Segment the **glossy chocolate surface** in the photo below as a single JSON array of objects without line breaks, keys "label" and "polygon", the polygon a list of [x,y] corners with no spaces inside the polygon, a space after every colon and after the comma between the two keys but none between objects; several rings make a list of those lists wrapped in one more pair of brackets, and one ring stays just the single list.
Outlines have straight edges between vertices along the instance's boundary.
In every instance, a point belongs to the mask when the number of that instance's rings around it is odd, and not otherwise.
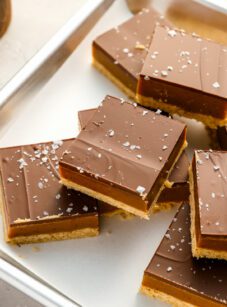
[{"label": "glossy chocolate surface", "polygon": [[195,151],[192,166],[194,185],[195,211],[196,215],[196,225],[197,245],[201,247],[205,247],[213,249],[223,250],[227,250],[227,208],[226,204],[227,190],[227,152],[213,151]]},{"label": "glossy chocolate surface", "polygon": [[119,26],[107,32],[96,38],[93,44],[93,57],[116,77],[127,87],[136,93],[137,82],[140,74],[155,27],[157,24],[164,25],[168,25],[169,23],[153,9],[146,9]]},{"label": "glossy chocolate surface", "polygon": [[227,305],[227,277],[226,273],[227,269],[227,261],[204,259],[199,259],[193,258],[191,253],[190,230],[190,209],[188,204],[184,204],[179,210],[174,219],[150,263],[145,271],[143,285],[160,291],[197,306],[206,306],[203,304],[207,303],[207,306],[223,306]]},{"label": "glossy chocolate surface", "polygon": [[58,171],[59,159],[73,140],[65,140],[56,142],[5,148],[0,149],[0,171],[3,190],[2,189],[5,218],[7,225],[12,227],[17,225],[46,222],[51,224],[51,220],[55,220],[87,217],[90,216],[95,218],[90,220],[92,224],[98,224],[97,209],[97,202],[93,199],[76,191],[68,189],[60,184]]},{"label": "glossy chocolate surface", "polygon": [[[169,181],[173,183],[172,187],[170,188],[165,187],[161,193],[159,197],[157,202],[160,203],[160,202],[165,203],[188,201],[189,197],[188,171],[189,165],[189,160],[186,153],[184,151],[181,156],[174,167],[174,168],[169,177]],[[89,109],[85,110],[78,111],[79,126],[80,124],[81,129],[84,129],[86,125],[95,113],[96,109]],[[100,215],[116,211],[118,209],[103,202],[99,202],[99,211]],[[161,114],[168,116],[169,113],[161,112]]]},{"label": "glossy chocolate surface", "polygon": [[158,26],[155,30],[151,44],[142,69],[139,88],[139,95],[162,99],[163,102],[175,104],[188,111],[199,113],[212,115],[221,118],[225,118],[227,107],[227,89],[225,85],[227,78],[227,72],[226,68],[227,58],[227,47],[220,45],[217,43],[203,39],[195,35],[187,34],[183,31],[179,31]]},{"label": "glossy chocolate surface", "polygon": [[[114,193],[114,187],[118,187],[122,191],[126,191],[132,195],[136,196],[138,200],[147,201],[148,207],[153,194],[157,181],[160,185],[160,177],[162,182],[173,162],[183,145],[185,140],[185,125],[170,118],[165,117],[156,113],[114,97],[107,96],[88,123],[82,130],[75,141],[71,145],[68,149],[69,153],[64,154],[62,161],[60,163],[60,169],[62,177],[67,179],[62,172],[67,169],[80,174],[81,179],[76,178],[76,182],[89,177],[98,182],[112,186],[112,193]],[[95,185],[93,189],[98,188]]]},{"label": "glossy chocolate surface", "polygon": [[[176,163],[169,177],[169,181],[174,183],[175,184],[187,183],[188,179],[189,160],[186,153],[184,151],[183,153],[179,159]],[[78,116],[79,122],[81,129],[85,128],[86,125],[95,113],[96,109],[89,109],[85,110],[82,110],[78,112]],[[160,114],[168,116],[168,113],[161,111],[160,110]]]}]

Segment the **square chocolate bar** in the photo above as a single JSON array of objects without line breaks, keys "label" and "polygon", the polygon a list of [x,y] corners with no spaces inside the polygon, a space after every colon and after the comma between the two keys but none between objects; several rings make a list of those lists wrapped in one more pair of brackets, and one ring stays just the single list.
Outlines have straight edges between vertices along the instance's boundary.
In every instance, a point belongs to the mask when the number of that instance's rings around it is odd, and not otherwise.
[{"label": "square chocolate bar", "polygon": [[[189,187],[188,178],[189,160],[187,155],[184,151],[174,166],[173,170],[170,175],[168,180],[169,182],[168,186],[165,186],[160,195],[154,208],[158,211],[165,209],[168,209],[175,205],[180,204],[184,201],[189,201]],[[99,201],[99,213],[102,215],[113,216],[111,215],[122,214],[127,216],[126,212],[115,207],[109,205]],[[82,110],[78,112],[79,125],[81,130],[84,129],[89,121],[95,113],[96,109],[88,109],[86,110]],[[160,111],[160,114],[168,116],[168,113]]]},{"label": "square chocolate bar", "polygon": [[191,194],[190,198],[191,212],[191,224],[192,246],[192,252],[194,257],[205,257],[212,258],[227,259],[227,205],[226,201],[227,197],[227,152],[213,151],[200,151],[196,150],[194,155],[190,172],[190,186]]},{"label": "square chocolate bar", "polygon": [[206,125],[212,128],[219,126],[223,126],[227,124],[227,88],[225,84],[227,80],[227,71],[226,67],[227,59],[227,47],[211,41],[203,39],[193,34],[187,34],[183,31],[165,28],[157,25],[154,33],[152,41],[141,72],[138,87],[138,101],[143,105],[155,108],[159,108],[171,114],[177,114],[202,121]]},{"label": "square chocolate bar", "polygon": [[35,242],[42,242],[52,240],[58,240],[82,237],[93,236],[98,234],[99,225],[97,207],[97,201],[81,193],[66,188],[59,183],[60,178],[58,173],[59,159],[73,140],[67,140],[55,142],[5,148],[0,148],[0,185],[1,183],[0,198],[5,230],[5,237],[7,242],[21,244]]},{"label": "square chocolate bar", "polygon": [[190,208],[188,204],[183,204],[180,208],[152,259],[144,273],[141,290],[145,294],[150,296],[167,302],[173,306],[185,306],[189,307],[196,306],[200,306],[219,307],[227,305],[227,277],[226,273],[227,269],[227,262],[223,260],[199,259],[193,258],[191,251],[190,224]]},{"label": "square chocolate bar", "polygon": [[60,162],[60,174],[62,183],[68,187],[73,188],[97,199],[141,217],[148,219],[153,206],[156,202],[172,169],[182,153],[186,145],[186,126],[180,122],[145,109],[134,104],[129,103],[121,99],[107,96],[88,123],[68,149]]}]

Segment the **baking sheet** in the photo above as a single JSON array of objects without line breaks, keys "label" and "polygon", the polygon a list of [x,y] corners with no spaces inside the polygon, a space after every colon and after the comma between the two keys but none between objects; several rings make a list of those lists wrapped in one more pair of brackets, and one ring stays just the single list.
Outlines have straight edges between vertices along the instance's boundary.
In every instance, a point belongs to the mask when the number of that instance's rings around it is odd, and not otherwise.
[{"label": "baking sheet", "polygon": [[12,0],[12,19],[9,28],[4,36],[0,39],[0,65],[1,69],[0,80],[0,88],[2,88],[23,66],[57,31],[69,18],[87,2],[87,0],[67,0],[67,5],[62,6],[62,0],[48,0],[44,1],[34,0]]},{"label": "baking sheet", "polygon": [[[38,275],[84,306],[93,307],[129,307],[167,306],[165,304],[150,299],[138,293],[144,270],[156,249],[175,213],[175,208],[171,211],[153,215],[149,221],[139,219],[123,220],[119,218],[105,218],[101,220],[101,233],[99,237],[76,240],[21,246],[8,246],[4,241],[2,231],[0,235],[0,248]],[[23,107],[18,112],[7,131],[0,141],[0,146],[16,145],[74,137],[78,131],[77,110],[96,107],[106,94],[113,95],[126,98],[113,84],[95,70],[91,65],[91,42],[97,35],[127,19],[131,16],[123,0],[117,0],[113,6],[99,22],[81,45],[65,64],[40,92],[33,97],[23,101]],[[204,127],[194,121],[188,121],[189,127],[189,141],[192,147],[201,148],[207,148],[209,141]],[[0,229],[2,229],[2,221],[0,221]]]}]

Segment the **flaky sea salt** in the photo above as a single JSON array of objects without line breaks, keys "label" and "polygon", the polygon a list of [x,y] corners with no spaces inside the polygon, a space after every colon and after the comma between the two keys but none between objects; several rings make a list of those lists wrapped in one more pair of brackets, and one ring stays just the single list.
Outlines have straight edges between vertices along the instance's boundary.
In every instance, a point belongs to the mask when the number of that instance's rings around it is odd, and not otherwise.
[{"label": "flaky sea salt", "polygon": [[212,85],[213,87],[217,89],[218,88],[220,88],[220,84],[218,82],[214,82]]},{"label": "flaky sea salt", "polygon": [[139,187],[138,185],[136,190],[140,195],[144,193],[145,189],[144,187],[139,185]]}]

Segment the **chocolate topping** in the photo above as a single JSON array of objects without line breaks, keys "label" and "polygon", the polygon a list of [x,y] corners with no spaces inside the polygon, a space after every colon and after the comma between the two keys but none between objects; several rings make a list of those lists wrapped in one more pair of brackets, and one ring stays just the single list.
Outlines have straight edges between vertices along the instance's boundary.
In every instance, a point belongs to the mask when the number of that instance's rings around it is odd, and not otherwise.
[{"label": "chocolate topping", "polygon": [[[195,196],[196,215],[198,219],[198,225],[197,230],[202,236],[211,236],[217,240],[224,237],[227,239],[227,208],[226,204],[227,190],[227,152],[211,151],[195,151],[195,155],[193,161],[194,194]],[[219,247],[226,249],[223,245]]]},{"label": "chocolate topping", "polygon": [[140,96],[150,96],[154,98],[159,98],[164,102],[176,105],[187,111],[212,115],[219,118],[225,118],[227,91],[225,84],[227,77],[226,65],[227,57],[227,47],[223,46],[211,41],[205,40],[195,35],[187,34],[183,31],[179,31],[172,29],[167,29],[163,27],[157,26],[154,33],[152,41],[141,72],[139,91]]},{"label": "chocolate topping", "polygon": [[44,219],[48,219],[65,218],[75,216],[82,216],[97,215],[97,202],[89,197],[73,190],[70,190],[60,184],[59,181],[58,166],[60,158],[72,141],[72,140],[56,142],[5,148],[0,149],[0,168],[3,191],[4,209],[7,222],[10,226],[19,223],[37,223]]},{"label": "chocolate topping", "polygon": [[[159,291],[166,293],[194,305],[200,306],[204,306],[201,302],[201,298],[206,299],[210,307],[211,306],[221,306],[227,305],[227,278],[226,274],[227,266],[227,261],[204,259],[198,260],[192,257],[191,251],[190,232],[190,210],[188,204],[183,204],[169,228],[165,236],[157,250],[153,258],[145,271],[143,285],[156,289],[158,286]],[[157,282],[150,284],[150,283],[149,277],[154,277]],[[164,281],[164,285],[159,287],[159,281]]]},{"label": "chocolate topping", "polygon": [[[203,39],[195,35],[187,34],[184,32],[157,26],[144,65],[142,69],[141,74],[155,79],[159,79],[182,86],[188,87],[223,98],[227,98],[227,88],[224,86],[227,78],[226,64],[227,58],[227,47],[223,46],[211,41]],[[165,53],[167,49],[169,53]]]},{"label": "chocolate topping", "polygon": [[[64,154],[62,161],[60,163],[61,176],[67,179],[64,174],[64,169],[70,170],[72,175],[80,174],[81,179],[69,178],[79,184],[79,181],[88,176],[99,182],[117,187],[121,190],[127,191],[134,194],[138,199],[150,201],[158,192],[153,190],[154,186],[166,177],[168,170],[175,161],[177,155],[182,148],[185,140],[185,125],[179,122],[138,106],[110,96],[107,96],[94,115],[69,148],[69,153]],[[97,184],[92,188],[97,189]]]},{"label": "chocolate topping", "polygon": [[[189,161],[187,156],[185,152],[183,152],[179,159],[176,163],[169,177],[169,181],[173,183],[172,188],[165,187],[158,198],[157,203],[175,203],[173,202],[179,203],[183,201],[188,201],[189,197],[189,193],[188,176]],[[78,111],[79,124],[81,129],[85,129],[85,127],[89,121],[95,113],[96,109],[90,109],[86,110]],[[113,212],[120,212],[117,208],[109,205],[103,202],[99,202],[99,210],[100,214],[107,214]],[[168,113],[163,112],[160,110],[160,114],[164,115],[169,116]]]},{"label": "chocolate topping", "polygon": [[168,25],[169,23],[153,9],[146,9],[144,10],[121,25],[103,34],[96,39],[93,44],[93,55],[96,60],[103,65],[116,77],[122,81],[125,86],[131,89],[136,93],[136,89],[137,83],[142,67],[153,33],[154,29],[157,24],[164,25]]},{"label": "chocolate topping", "polygon": [[[187,183],[188,179],[188,175],[189,161],[186,153],[184,151],[181,156],[177,162],[176,163],[169,177],[169,181],[175,183],[173,184],[183,183]],[[86,125],[95,113],[96,109],[89,109],[85,110],[82,110],[78,112],[79,123],[82,130],[83,129],[84,129]],[[164,112],[160,110],[160,113],[159,111],[157,112],[163,115],[168,116],[168,113]],[[158,110],[154,110],[155,113]]]}]

